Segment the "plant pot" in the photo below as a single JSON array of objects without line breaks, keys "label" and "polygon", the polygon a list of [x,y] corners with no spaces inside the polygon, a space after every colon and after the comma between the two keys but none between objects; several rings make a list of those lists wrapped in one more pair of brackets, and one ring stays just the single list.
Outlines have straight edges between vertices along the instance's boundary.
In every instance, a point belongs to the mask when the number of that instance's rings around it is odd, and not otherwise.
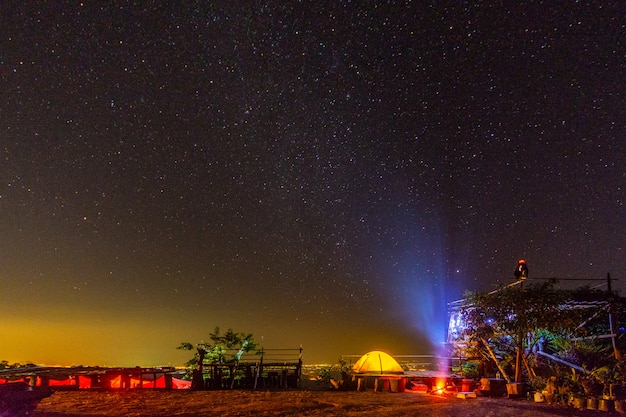
[{"label": "plant pot", "polygon": [[493,397],[499,397],[503,396],[506,392],[506,380],[502,379],[488,378],[481,378],[480,383],[480,390],[483,395]]},{"label": "plant pot", "polygon": [[514,398],[526,398],[526,384],[522,383],[509,383],[511,384],[506,384],[506,386],[507,392],[509,397]]},{"label": "plant pot", "polygon": [[590,410],[597,410],[598,408],[598,399],[596,398],[587,398],[587,409]]},{"label": "plant pot", "polygon": [[534,402],[539,403],[541,403],[545,401],[544,395],[540,392],[534,392]]},{"label": "plant pot", "polygon": [[471,392],[474,381],[469,379],[462,379],[461,384],[461,392]]},{"label": "plant pot", "polygon": [[622,413],[622,414],[626,413],[626,400],[615,400],[614,403],[614,407],[616,412],[618,413]]},{"label": "plant pot", "polygon": [[600,411],[610,412],[614,411],[614,401],[615,400],[602,398],[598,400],[598,408],[596,408]]},{"label": "plant pot", "polygon": [[586,408],[587,406],[587,398],[575,397],[572,400],[572,406],[577,409],[580,410],[582,410]]}]

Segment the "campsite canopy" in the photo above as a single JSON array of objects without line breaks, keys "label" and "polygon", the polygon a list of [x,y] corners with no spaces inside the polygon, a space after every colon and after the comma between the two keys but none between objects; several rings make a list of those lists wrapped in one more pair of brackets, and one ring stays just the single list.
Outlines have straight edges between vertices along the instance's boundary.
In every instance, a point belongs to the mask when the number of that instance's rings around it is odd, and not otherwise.
[{"label": "campsite canopy", "polygon": [[352,369],[354,373],[359,374],[403,374],[404,372],[403,368],[399,365],[395,359],[385,352],[379,351],[372,351],[363,355],[354,365]]}]

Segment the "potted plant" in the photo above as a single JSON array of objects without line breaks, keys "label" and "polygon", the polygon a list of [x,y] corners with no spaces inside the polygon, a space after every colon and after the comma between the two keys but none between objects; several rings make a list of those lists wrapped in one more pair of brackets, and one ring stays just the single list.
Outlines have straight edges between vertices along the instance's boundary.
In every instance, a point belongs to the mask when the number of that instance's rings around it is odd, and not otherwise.
[{"label": "potted plant", "polygon": [[543,393],[546,387],[547,383],[546,377],[539,376],[535,376],[530,379],[530,386],[533,391],[534,401],[537,402],[544,402],[545,398]]},{"label": "potted plant", "polygon": [[557,380],[556,376],[551,376],[551,377],[547,379],[545,388],[544,389],[542,393],[544,397],[546,402],[552,404],[555,400],[556,395],[557,393]]},{"label": "potted plant", "polygon": [[587,406],[587,399],[584,393],[578,392],[572,392],[568,395],[570,395],[570,404],[575,408],[579,410],[584,410]]},{"label": "potted plant", "polygon": [[616,412],[621,413],[626,413],[626,400],[622,399],[616,398],[614,402],[614,407]]},{"label": "potted plant", "polygon": [[566,389],[566,395],[568,399],[567,403],[577,409],[581,410],[586,408],[587,404],[587,398],[585,394],[583,386],[581,382],[581,376],[572,367],[571,374],[565,374],[563,377],[562,386],[565,391]]},{"label": "potted plant", "polygon": [[616,412],[621,413],[626,413],[626,396],[625,387],[623,383],[615,387],[614,393],[615,395],[614,407]]},{"label": "potted plant", "polygon": [[585,377],[581,378],[581,383],[583,387],[585,395],[587,399],[587,409],[594,410],[598,410],[598,398],[602,392],[602,386],[597,379],[590,375],[586,375]]},{"label": "potted plant", "polygon": [[592,377],[602,384],[602,394],[598,400],[598,409],[602,411],[613,411],[615,399],[614,387],[622,382],[623,382],[623,375],[619,363],[608,365],[594,369],[591,373]]}]

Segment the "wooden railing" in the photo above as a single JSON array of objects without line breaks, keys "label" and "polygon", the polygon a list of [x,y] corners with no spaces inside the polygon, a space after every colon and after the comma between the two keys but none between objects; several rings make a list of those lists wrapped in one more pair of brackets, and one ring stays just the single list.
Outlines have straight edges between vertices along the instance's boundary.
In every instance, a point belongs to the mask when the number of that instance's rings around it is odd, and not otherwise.
[{"label": "wooden railing", "polygon": [[[269,389],[299,388],[302,372],[302,347],[291,349],[262,349],[257,352],[249,352],[242,355],[239,361],[205,361],[203,365],[205,389],[230,389],[241,388],[256,389],[260,388]],[[226,351],[224,357],[231,357],[236,351]]]}]

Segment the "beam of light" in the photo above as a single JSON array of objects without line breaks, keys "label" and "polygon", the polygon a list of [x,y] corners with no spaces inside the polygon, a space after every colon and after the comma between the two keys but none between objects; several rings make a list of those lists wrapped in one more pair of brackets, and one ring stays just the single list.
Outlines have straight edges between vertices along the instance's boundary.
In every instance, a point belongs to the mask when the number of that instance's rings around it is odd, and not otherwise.
[{"label": "beam of light", "polygon": [[[427,353],[436,356],[447,356],[444,345],[449,324],[447,303],[457,298],[460,292],[455,284],[457,278],[450,276],[459,274],[457,266],[451,268],[449,251],[443,241],[444,234],[436,224],[438,222],[433,222],[429,229],[420,228],[405,233],[402,240],[396,242],[395,250],[388,255],[394,262],[386,265],[386,275],[385,297],[392,301],[396,315],[405,325],[408,331],[415,335],[416,340],[427,339],[428,346],[416,344],[413,353],[418,354]],[[441,371],[448,367],[443,364],[437,364]]]},{"label": "beam of light", "polygon": [[[415,332],[426,337],[430,341],[429,353],[440,356],[445,356],[441,350],[445,341],[448,323],[447,303],[456,289],[448,288],[446,276],[442,261],[435,259],[433,261],[418,261],[406,272],[396,277],[398,281],[398,294],[394,297],[398,302],[398,308],[402,311],[408,326]],[[433,254],[433,259],[441,256]]]}]

